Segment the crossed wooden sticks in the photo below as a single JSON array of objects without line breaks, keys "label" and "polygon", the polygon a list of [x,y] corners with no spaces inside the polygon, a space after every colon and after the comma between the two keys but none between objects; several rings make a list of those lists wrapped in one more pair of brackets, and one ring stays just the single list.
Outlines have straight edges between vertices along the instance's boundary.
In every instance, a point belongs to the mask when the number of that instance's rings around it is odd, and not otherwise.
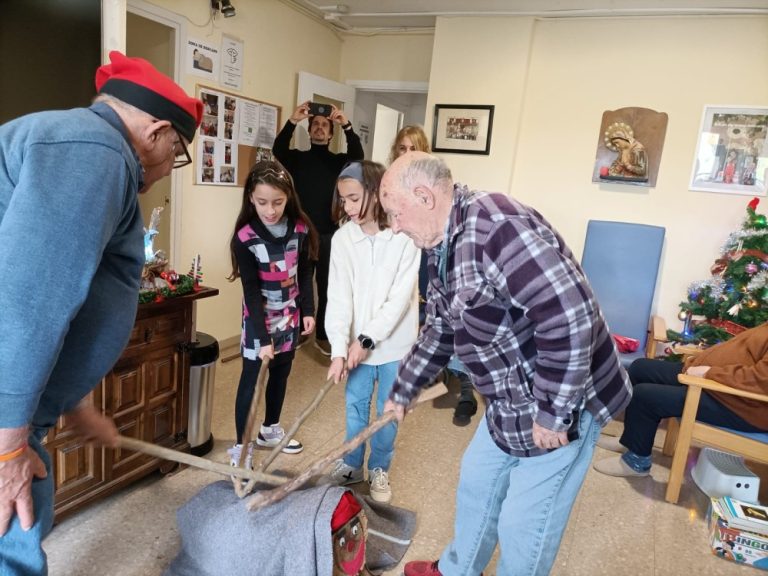
[{"label": "crossed wooden sticks", "polygon": [[[321,472],[334,461],[351,452],[386,425],[395,420],[395,412],[387,412],[378,418],[356,436],[313,462],[306,469],[293,479],[267,473],[266,469],[288,443],[304,421],[310,416],[334,384],[332,380],[328,380],[318,392],[314,399],[299,416],[283,438],[260,464],[258,470],[251,470],[243,466],[252,435],[262,389],[267,375],[269,360],[265,359],[261,366],[242,441],[242,448],[238,467],[222,464],[189,454],[125,436],[119,436],[119,447],[132,450],[163,459],[177,462],[231,477],[237,497],[243,498],[252,492],[257,482],[276,487],[258,493],[249,498],[246,503],[248,509],[252,511],[279,501],[302,486],[315,475]],[[441,382],[423,390],[412,406],[434,399],[446,393],[448,388]],[[246,485],[241,481],[247,480]]]}]

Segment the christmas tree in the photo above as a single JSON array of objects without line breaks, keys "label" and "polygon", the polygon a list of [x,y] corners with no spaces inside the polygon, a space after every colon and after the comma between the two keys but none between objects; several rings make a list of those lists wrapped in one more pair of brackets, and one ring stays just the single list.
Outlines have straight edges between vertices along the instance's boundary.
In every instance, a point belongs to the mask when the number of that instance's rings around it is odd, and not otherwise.
[{"label": "christmas tree", "polygon": [[689,287],[687,301],[681,303],[680,319],[685,321],[682,332],[669,331],[668,336],[673,341],[710,345],[727,340],[742,331],[768,321],[768,223],[765,215],[755,213],[760,199],[755,198],[747,205],[747,215],[741,229],[731,233],[721,252],[711,269],[712,277],[706,280],[694,282]]}]

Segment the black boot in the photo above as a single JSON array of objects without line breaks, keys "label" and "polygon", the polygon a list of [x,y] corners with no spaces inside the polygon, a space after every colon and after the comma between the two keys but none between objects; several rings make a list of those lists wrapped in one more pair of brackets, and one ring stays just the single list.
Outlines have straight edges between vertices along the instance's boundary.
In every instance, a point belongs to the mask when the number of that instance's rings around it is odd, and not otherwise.
[{"label": "black boot", "polygon": [[457,405],[454,412],[453,421],[454,425],[463,427],[467,425],[471,422],[471,418],[477,411],[477,401],[473,393],[474,389],[469,376],[461,372],[452,373],[459,379],[461,388],[460,394]]}]

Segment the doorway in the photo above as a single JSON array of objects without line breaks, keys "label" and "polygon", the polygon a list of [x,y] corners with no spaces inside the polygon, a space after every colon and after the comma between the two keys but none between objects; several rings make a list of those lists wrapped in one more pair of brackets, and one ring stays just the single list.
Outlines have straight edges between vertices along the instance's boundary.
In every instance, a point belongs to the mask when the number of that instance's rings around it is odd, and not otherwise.
[{"label": "doorway", "polygon": [[[409,125],[419,125],[424,127],[426,122],[426,107],[427,97],[426,88],[418,91],[412,90],[403,91],[397,90],[371,90],[358,86],[357,96],[355,108],[356,120],[356,127],[360,127],[361,140],[365,153],[365,157],[386,165],[388,164],[391,146],[397,132],[392,132],[393,121],[389,115],[385,115],[381,123],[377,117],[378,106],[383,106],[403,115],[398,127]],[[374,145],[376,141],[381,141],[381,149],[374,152]],[[373,137],[368,137],[369,132]]]},{"label": "doorway", "polygon": [[[139,15],[128,12],[126,22],[126,56],[146,58],[162,73],[173,78],[173,39],[174,31],[168,27]],[[151,216],[154,208],[162,208],[153,247],[155,251],[160,250],[169,258],[171,254],[172,178],[164,178],[157,182],[146,192],[139,196],[139,203],[145,227],[149,226]]]},{"label": "doorway", "polygon": [[[179,16],[139,0],[129,0],[127,4],[125,55],[144,58],[151,63],[162,73],[179,82],[181,54],[182,23],[176,20]],[[181,237],[181,175],[174,170],[170,177],[162,179],[153,185],[149,191],[139,196],[139,204],[145,225],[148,227],[154,208],[162,208],[153,246],[154,251],[163,250],[171,268],[178,268],[177,258],[179,254],[177,247]]]},{"label": "doorway", "polygon": [[[297,105],[301,104],[306,101],[311,101],[335,105],[338,109],[343,110],[349,121],[354,123],[355,101],[355,88],[348,85],[342,84],[320,76],[300,71],[299,76],[297,94]],[[294,147],[304,150],[311,148],[306,123],[300,123],[294,134]],[[346,144],[342,147],[340,134],[342,130],[334,130],[334,136],[329,145],[329,149],[334,152],[346,152]],[[288,116],[293,112],[289,111]]]}]

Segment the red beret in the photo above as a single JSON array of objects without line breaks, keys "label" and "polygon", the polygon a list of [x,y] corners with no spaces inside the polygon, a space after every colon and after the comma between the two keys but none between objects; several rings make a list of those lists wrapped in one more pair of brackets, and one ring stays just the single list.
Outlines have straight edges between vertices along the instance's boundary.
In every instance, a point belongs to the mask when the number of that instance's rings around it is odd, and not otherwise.
[{"label": "red beret", "polygon": [[344,492],[332,516],[331,523],[332,532],[334,532],[340,528],[361,511],[361,506],[350,490]]},{"label": "red beret", "polygon": [[151,115],[157,119],[170,121],[173,127],[189,142],[193,140],[196,129],[202,120],[203,104],[201,100],[189,97],[173,80],[158,71],[154,66],[144,59],[136,57],[128,57],[117,51],[111,51],[109,55],[111,63],[97,68],[95,80],[97,92],[111,95]]}]

